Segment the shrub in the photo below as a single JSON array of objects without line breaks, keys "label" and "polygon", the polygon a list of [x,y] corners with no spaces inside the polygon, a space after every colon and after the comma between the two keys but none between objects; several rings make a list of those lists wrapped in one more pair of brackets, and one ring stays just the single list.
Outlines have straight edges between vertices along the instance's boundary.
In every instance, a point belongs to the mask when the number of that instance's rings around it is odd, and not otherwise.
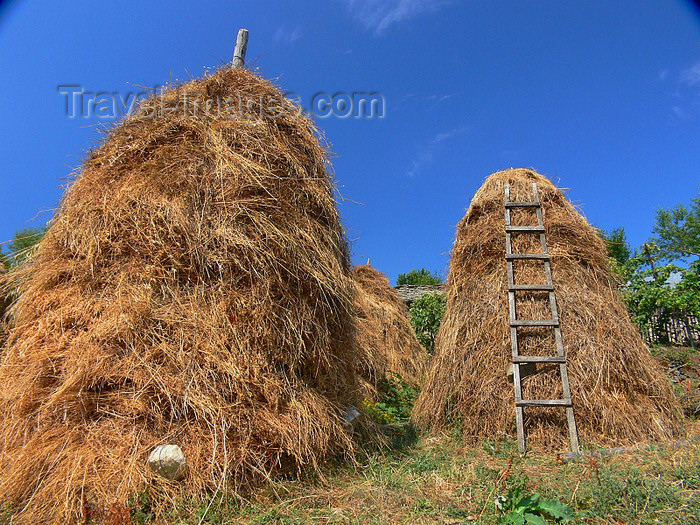
[{"label": "shrub", "polygon": [[418,390],[405,382],[400,374],[395,372],[390,371],[385,378],[379,384],[379,391],[380,395],[378,403],[370,400],[364,400],[364,408],[367,414],[374,420],[380,423],[390,423],[405,422],[409,420],[414,401],[418,394]]},{"label": "shrub", "polygon": [[412,303],[409,312],[411,323],[415,331],[419,342],[425,347],[428,352],[432,353],[440,324],[444,315],[446,307],[446,298],[443,293],[436,292],[425,295]]}]

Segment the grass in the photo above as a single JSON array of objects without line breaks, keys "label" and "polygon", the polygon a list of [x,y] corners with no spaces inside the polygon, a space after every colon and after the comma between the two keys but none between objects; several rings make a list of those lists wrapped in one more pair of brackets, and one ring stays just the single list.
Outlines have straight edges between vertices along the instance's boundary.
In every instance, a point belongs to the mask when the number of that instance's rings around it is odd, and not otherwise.
[{"label": "grass", "polygon": [[[323,477],[278,481],[260,490],[249,501],[217,501],[203,516],[205,508],[184,502],[171,514],[172,523],[243,524],[280,524],[333,523],[380,524],[396,523],[417,524],[500,523],[503,518],[493,501],[522,484],[522,494],[539,493],[543,498],[555,499],[571,508],[576,515],[575,522],[602,524],[639,523],[700,523],[700,442],[677,448],[650,447],[607,458],[587,458],[575,463],[563,464],[554,455],[532,453],[520,458],[513,440],[503,439],[468,445],[458,435],[442,435],[417,440],[413,445],[366,454],[356,465],[332,467]],[[150,523],[146,498],[132,509],[132,515],[137,523]]]},{"label": "grass", "polygon": [[698,349],[689,347],[680,347],[656,345],[650,349],[658,361],[667,368],[674,381],[673,389],[683,408],[686,418],[693,420],[700,420],[700,356]]}]

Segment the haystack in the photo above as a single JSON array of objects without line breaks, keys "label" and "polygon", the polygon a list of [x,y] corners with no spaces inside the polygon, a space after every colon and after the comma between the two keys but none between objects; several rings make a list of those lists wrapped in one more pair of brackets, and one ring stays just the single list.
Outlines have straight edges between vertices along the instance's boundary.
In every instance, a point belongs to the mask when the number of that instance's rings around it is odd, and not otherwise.
[{"label": "haystack", "polygon": [[[0,502],[13,505],[16,523],[68,522],[102,514],[147,489],[157,513],[177,497],[201,499],[223,491],[235,492],[272,474],[306,466],[318,467],[327,455],[350,452],[352,444],[343,426],[343,405],[355,401],[353,292],[347,247],[334,198],[334,186],[326,170],[326,153],[317,140],[313,124],[270,83],[243,69],[225,69],[171,89],[141,105],[138,111],[113,130],[84,163],[30,264],[14,275],[20,294],[0,373],[0,450]],[[179,444],[188,462],[188,475],[179,485],[156,476],[147,466],[148,453],[159,444]]]},{"label": "haystack", "polygon": [[[465,434],[480,438],[515,435],[514,391],[505,371],[511,360],[505,250],[504,185],[510,183],[512,200],[532,201],[532,183],[536,181],[541,199],[564,343],[579,434],[584,444],[608,445],[668,439],[682,432],[680,409],[661,367],[655,362],[618,296],[603,242],[586,220],[547,178],[531,170],[513,169],[492,174],[474,197],[464,219],[458,224],[447,284],[448,306],[437,340],[437,348],[426,383],[414,411],[415,422],[424,428],[460,422]],[[530,446],[549,449],[568,449],[568,433],[563,408],[525,408],[525,426]],[[558,367],[541,366],[523,381],[524,399],[559,399],[562,395]],[[522,355],[557,355],[552,328],[535,328],[519,331]],[[520,295],[516,305],[519,319],[546,319],[551,317],[546,293]],[[515,261],[514,268],[516,284],[545,283],[542,263],[538,261]],[[513,253],[541,253],[538,235],[522,234],[513,237]],[[519,208],[512,213],[513,225],[537,224],[533,209]]]},{"label": "haystack", "polygon": [[359,376],[363,379],[369,391],[376,389],[378,382],[385,378],[389,372],[396,372],[408,383],[414,386],[419,386],[424,376],[428,358],[427,353],[419,343],[409,320],[407,308],[382,272],[368,266],[354,267],[352,272],[357,288],[355,303],[357,319],[357,342],[362,351],[356,366]]},{"label": "haystack", "polygon": [[7,279],[7,270],[0,259],[0,346],[4,343],[5,337],[5,313],[10,302],[9,298],[4,290],[6,289],[5,283]]}]

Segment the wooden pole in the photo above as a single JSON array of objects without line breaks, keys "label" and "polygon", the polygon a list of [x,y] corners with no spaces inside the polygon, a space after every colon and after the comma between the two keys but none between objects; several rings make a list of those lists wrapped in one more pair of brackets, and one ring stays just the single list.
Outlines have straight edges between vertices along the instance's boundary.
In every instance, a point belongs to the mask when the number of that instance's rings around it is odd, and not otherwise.
[{"label": "wooden pole", "polygon": [[232,66],[235,68],[239,68],[244,67],[246,53],[249,33],[247,29],[240,29],[238,33],[234,53]]}]

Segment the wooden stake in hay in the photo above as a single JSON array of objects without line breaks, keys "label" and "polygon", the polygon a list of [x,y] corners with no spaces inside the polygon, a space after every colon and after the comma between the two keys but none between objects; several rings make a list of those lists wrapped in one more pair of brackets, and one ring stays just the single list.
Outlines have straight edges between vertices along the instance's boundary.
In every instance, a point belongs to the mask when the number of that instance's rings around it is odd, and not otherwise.
[{"label": "wooden stake in hay", "polygon": [[409,320],[407,308],[382,272],[367,266],[354,267],[352,272],[357,288],[355,303],[357,318],[357,334],[358,346],[363,350],[357,363],[359,376],[363,378],[369,394],[375,390],[379,381],[386,377],[388,371],[399,373],[405,381],[414,386],[419,386],[424,376],[428,358],[427,353],[418,341]]},{"label": "wooden stake in hay", "polygon": [[[243,69],[226,69],[168,90],[147,103],[110,132],[103,144],[88,157],[28,267],[12,274],[21,292],[0,371],[0,451],[0,502],[12,505],[16,523],[65,522],[94,515],[148,488],[156,513],[178,497],[208,498],[217,491],[236,492],[244,486],[290,468],[319,465],[328,455],[351,452],[352,444],[343,426],[343,405],[355,401],[353,292],[346,241],[339,219],[323,148],[318,143],[312,123],[269,82]],[[160,479],[146,467],[150,451],[159,444],[179,444],[186,457],[189,475],[179,484]]]},{"label": "wooden stake in hay", "polygon": [[[422,427],[443,427],[458,420],[467,435],[483,438],[515,433],[513,388],[505,372],[511,360],[505,253],[504,185],[510,183],[512,200],[532,201],[532,183],[536,181],[542,205],[561,323],[579,435],[586,442],[604,445],[668,439],[681,433],[681,411],[661,368],[654,360],[619,300],[603,242],[586,220],[550,181],[534,171],[519,169],[499,172],[490,176],[475,195],[464,219],[459,223],[453,248],[447,286],[448,303],[437,341],[437,348],[425,385],[414,411],[415,422]],[[568,437],[564,409],[525,408],[525,424],[529,445],[545,449],[568,448]],[[524,399],[561,399],[561,382],[557,366],[539,366],[537,371],[523,380]],[[534,328],[529,331],[520,330],[521,355],[556,355],[552,328]],[[518,319],[544,319],[552,317],[545,292],[517,299]],[[514,268],[516,284],[545,283],[543,265],[537,261],[517,261]],[[541,253],[538,235],[521,234],[513,237],[513,253]],[[513,225],[536,224],[533,209],[521,208],[512,211]]]}]

